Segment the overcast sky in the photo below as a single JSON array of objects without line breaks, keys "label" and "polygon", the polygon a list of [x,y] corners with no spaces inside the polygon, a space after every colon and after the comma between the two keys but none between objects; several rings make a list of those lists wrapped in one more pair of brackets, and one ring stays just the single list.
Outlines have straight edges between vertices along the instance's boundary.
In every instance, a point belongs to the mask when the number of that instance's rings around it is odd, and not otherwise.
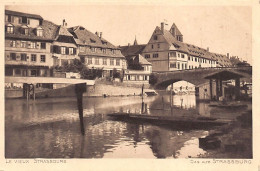
[{"label": "overcast sky", "polygon": [[56,24],[61,25],[64,18],[68,25],[68,27],[80,25],[94,33],[97,31],[103,32],[103,37],[115,45],[126,45],[129,43],[133,44],[135,35],[139,44],[146,44],[149,40],[156,26],[160,26],[160,22],[167,21],[166,29],[170,28],[173,22],[175,23],[183,35],[184,39],[184,42],[193,44],[205,48],[209,47],[210,51],[223,54],[229,53],[240,58],[242,58],[252,64],[252,14],[251,7],[241,6],[175,6],[131,5],[112,5],[60,6],[51,5],[53,6],[6,6],[6,9],[29,13],[37,14],[41,15],[44,19],[52,21]]}]

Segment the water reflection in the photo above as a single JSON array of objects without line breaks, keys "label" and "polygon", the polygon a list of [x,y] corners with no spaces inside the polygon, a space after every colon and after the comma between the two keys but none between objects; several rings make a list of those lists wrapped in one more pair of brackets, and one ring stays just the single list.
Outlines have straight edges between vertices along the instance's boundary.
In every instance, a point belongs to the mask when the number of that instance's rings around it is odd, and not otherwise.
[{"label": "water reflection", "polygon": [[[204,151],[198,147],[197,139],[206,134],[205,130],[176,130],[164,127],[160,127],[152,125],[115,121],[109,120],[106,114],[116,112],[124,112],[154,115],[197,115],[210,116],[212,112],[208,104],[196,103],[195,96],[174,96],[173,105],[173,109],[170,111],[170,103],[169,96],[166,92],[165,94],[152,97],[145,97],[143,101],[144,105],[142,110],[142,97],[120,97],[98,98],[84,98],[84,112],[85,136],[81,136],[77,109],[76,98],[65,98],[37,99],[35,102],[31,101],[27,104],[25,100],[6,100],[5,107],[5,154],[7,158],[101,158],[105,157],[110,158],[134,157],[135,158],[178,158],[195,157]],[[162,96],[164,100],[164,104],[162,104]]]}]

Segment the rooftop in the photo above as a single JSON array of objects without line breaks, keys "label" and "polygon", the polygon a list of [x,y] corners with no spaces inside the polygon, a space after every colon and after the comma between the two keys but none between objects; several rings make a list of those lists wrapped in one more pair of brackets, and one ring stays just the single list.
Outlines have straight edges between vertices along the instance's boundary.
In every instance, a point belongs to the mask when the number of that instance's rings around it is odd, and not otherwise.
[{"label": "rooftop", "polygon": [[9,15],[18,16],[31,18],[38,19],[43,19],[40,15],[34,14],[32,14],[20,12],[8,10],[5,10],[5,14]]}]

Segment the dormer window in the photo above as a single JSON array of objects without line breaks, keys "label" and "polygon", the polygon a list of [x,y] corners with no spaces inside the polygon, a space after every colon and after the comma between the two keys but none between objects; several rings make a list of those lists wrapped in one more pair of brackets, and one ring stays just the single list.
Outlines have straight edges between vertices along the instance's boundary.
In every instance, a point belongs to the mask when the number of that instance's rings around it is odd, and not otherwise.
[{"label": "dormer window", "polygon": [[96,41],[90,38],[91,43],[95,43]]},{"label": "dormer window", "polygon": [[7,33],[13,34],[14,32],[14,26],[12,24],[8,24],[7,27]]},{"label": "dormer window", "polygon": [[36,31],[37,36],[43,37],[41,36],[43,36],[43,29],[40,27],[38,27]]},{"label": "dormer window", "polygon": [[22,34],[27,35],[29,34],[29,30],[28,26],[24,25],[23,25],[21,29],[22,29],[21,32]]}]

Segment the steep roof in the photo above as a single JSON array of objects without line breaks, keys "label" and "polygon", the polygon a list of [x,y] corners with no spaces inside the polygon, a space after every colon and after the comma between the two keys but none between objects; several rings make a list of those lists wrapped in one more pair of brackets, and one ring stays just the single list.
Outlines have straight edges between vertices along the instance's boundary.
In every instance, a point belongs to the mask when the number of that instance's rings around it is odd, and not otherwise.
[{"label": "steep roof", "polygon": [[142,53],[142,52],[146,45],[144,44],[140,45],[136,45],[128,46],[121,46],[121,53],[125,56],[130,56],[137,55],[141,53]]},{"label": "steep roof", "polygon": [[58,35],[68,36],[72,36],[70,37],[74,36],[67,30],[67,28],[61,25],[59,27]]},{"label": "steep roof", "polygon": [[93,33],[81,26],[76,26],[68,29],[69,32],[73,35],[75,40],[78,45],[86,45],[96,47],[109,48],[114,49],[118,49],[117,47],[112,44],[102,37],[101,38],[97,35]]},{"label": "steep roof", "polygon": [[[14,29],[14,33],[7,33],[6,31],[5,36],[7,38],[25,39],[28,40],[47,40],[51,41],[54,40],[57,34],[58,26],[51,22],[46,20],[43,20],[42,25],[40,26],[43,30],[43,36],[37,36],[36,33],[36,29],[38,28],[32,28],[25,25],[19,26],[17,26],[13,25]],[[24,26],[28,27],[28,31],[29,31],[28,35],[23,34],[21,31]],[[8,25],[7,23],[6,27]]]},{"label": "steep roof", "polygon": [[177,24],[173,23],[170,30],[172,30],[172,28],[175,28],[176,35],[181,36],[182,36],[181,32],[180,31],[176,25]]},{"label": "steep roof", "polygon": [[210,53],[212,58],[213,59],[217,61],[219,65],[220,64],[222,66],[227,67],[232,66],[232,64],[229,58],[225,55],[220,54],[216,53]]},{"label": "steep roof", "polygon": [[188,53],[188,50],[184,43],[177,40],[168,30],[164,30],[164,34],[163,35],[166,40],[169,44],[170,45],[174,46],[176,49],[185,53]]},{"label": "steep roof", "polygon": [[164,34],[163,35],[169,45],[173,45],[175,48],[177,50],[190,55],[200,57],[217,61],[221,66],[231,66],[231,63],[229,59],[226,55],[223,55],[215,53],[209,52],[205,49],[191,44],[181,42],[176,39],[168,30],[164,30]]},{"label": "steep roof", "polygon": [[43,19],[40,15],[32,14],[31,14],[20,12],[8,10],[5,10],[5,14],[9,15],[18,16],[31,18],[38,19]]},{"label": "steep roof", "polygon": [[139,63],[142,65],[151,65],[151,63],[146,60],[142,55],[138,54],[139,55],[135,56],[139,58]]}]

